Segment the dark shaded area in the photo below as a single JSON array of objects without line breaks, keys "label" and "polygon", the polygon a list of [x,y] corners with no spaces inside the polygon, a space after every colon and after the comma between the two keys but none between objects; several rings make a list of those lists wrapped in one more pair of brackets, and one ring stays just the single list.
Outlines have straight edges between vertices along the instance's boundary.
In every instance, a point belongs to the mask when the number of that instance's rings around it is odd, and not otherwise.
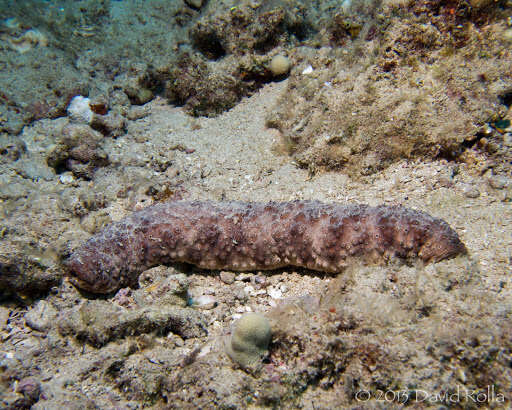
[{"label": "dark shaded area", "polygon": [[509,90],[499,95],[499,99],[501,103],[502,104],[508,107],[510,107],[512,104],[512,90]]},{"label": "dark shaded area", "polygon": [[191,31],[191,38],[193,46],[199,51],[206,57],[211,60],[218,60],[226,55],[226,51],[222,45],[220,40],[216,33],[212,31],[202,31],[197,29]]}]

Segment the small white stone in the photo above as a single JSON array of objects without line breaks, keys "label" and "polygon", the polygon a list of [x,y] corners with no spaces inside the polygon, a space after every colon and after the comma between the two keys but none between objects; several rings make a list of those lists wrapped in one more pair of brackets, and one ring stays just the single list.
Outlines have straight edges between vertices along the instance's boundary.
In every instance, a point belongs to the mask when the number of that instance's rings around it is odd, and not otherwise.
[{"label": "small white stone", "polygon": [[477,188],[472,186],[469,186],[464,189],[464,195],[468,198],[477,198],[480,196],[480,192]]},{"label": "small white stone", "polygon": [[74,121],[81,123],[90,124],[93,118],[93,113],[89,105],[90,99],[79,95],[74,97],[71,101],[67,109],[68,114],[70,118]]},{"label": "small white stone", "polygon": [[208,344],[208,345],[203,346],[199,352],[197,357],[202,357],[208,354],[212,349],[211,345]]},{"label": "small white stone", "polygon": [[194,299],[194,303],[193,304],[204,309],[210,309],[216,306],[216,301],[214,297],[210,295],[202,295]]},{"label": "small white stone", "polygon": [[282,297],[282,291],[279,289],[277,289],[272,287],[268,289],[267,292],[271,298],[276,299],[281,299]]},{"label": "small white stone", "polygon": [[69,174],[64,174],[60,175],[59,179],[62,184],[69,184],[73,182],[74,180],[74,179],[73,175]]},{"label": "small white stone", "polygon": [[313,71],[313,67],[310,65],[309,65],[303,70],[302,74],[305,75],[311,74]]}]

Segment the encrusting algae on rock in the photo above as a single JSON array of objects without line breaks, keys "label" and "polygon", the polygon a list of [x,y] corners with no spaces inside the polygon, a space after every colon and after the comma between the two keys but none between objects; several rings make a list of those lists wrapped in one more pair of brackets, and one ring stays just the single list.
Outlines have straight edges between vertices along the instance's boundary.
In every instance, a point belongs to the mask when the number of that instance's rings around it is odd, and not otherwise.
[{"label": "encrusting algae on rock", "polygon": [[139,274],[152,266],[174,262],[190,263],[204,269],[269,270],[287,266],[296,266],[324,272],[338,272],[344,269],[352,258],[361,258],[373,262],[385,262],[392,258],[411,259],[419,258],[425,262],[435,262],[465,253],[466,249],[456,233],[446,222],[419,211],[397,206],[379,206],[326,204],[316,201],[272,202],[267,203],[178,201],[171,201],[150,206],[108,226],[75,251],[66,262],[71,274],[71,280],[80,288],[97,293],[110,293],[122,287],[136,284]]}]

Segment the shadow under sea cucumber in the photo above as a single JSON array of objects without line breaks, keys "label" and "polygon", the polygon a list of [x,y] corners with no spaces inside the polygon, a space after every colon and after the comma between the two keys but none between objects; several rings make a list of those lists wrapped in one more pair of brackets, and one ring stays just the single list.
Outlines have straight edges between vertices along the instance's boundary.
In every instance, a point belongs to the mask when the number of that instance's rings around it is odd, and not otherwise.
[{"label": "shadow under sea cucumber", "polygon": [[399,206],[340,205],[311,201],[253,203],[247,202],[171,201],[150,206],[108,226],[76,250],[66,262],[72,282],[80,288],[95,293],[110,293],[122,287],[136,284],[140,273],[153,266],[175,262],[186,262],[205,269],[226,269],[239,271],[276,269],[287,266],[296,266],[324,272],[338,272],[343,270],[352,258],[364,258],[377,263],[383,263],[393,258],[412,260],[418,258],[425,262],[435,262],[465,253],[466,249],[455,231],[443,220],[422,212]]}]

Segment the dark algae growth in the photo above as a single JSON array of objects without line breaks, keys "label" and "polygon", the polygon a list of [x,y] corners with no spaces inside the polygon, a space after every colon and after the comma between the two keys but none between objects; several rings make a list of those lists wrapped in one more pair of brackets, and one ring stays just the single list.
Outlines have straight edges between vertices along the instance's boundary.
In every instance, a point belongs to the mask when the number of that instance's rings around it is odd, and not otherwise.
[{"label": "dark algae growth", "polygon": [[343,270],[353,257],[383,264],[392,258],[411,259],[418,258],[425,262],[435,262],[467,252],[456,232],[444,221],[426,213],[398,206],[380,206],[328,204],[314,201],[273,202],[265,203],[227,202],[171,201],[150,206],[110,225],[89,240],[72,254],[67,263],[73,281],[78,287],[96,293],[109,293],[122,287],[135,284],[141,272],[156,265],[174,262],[186,262],[205,269],[266,270],[289,266],[296,266],[324,272],[337,272]]}]

